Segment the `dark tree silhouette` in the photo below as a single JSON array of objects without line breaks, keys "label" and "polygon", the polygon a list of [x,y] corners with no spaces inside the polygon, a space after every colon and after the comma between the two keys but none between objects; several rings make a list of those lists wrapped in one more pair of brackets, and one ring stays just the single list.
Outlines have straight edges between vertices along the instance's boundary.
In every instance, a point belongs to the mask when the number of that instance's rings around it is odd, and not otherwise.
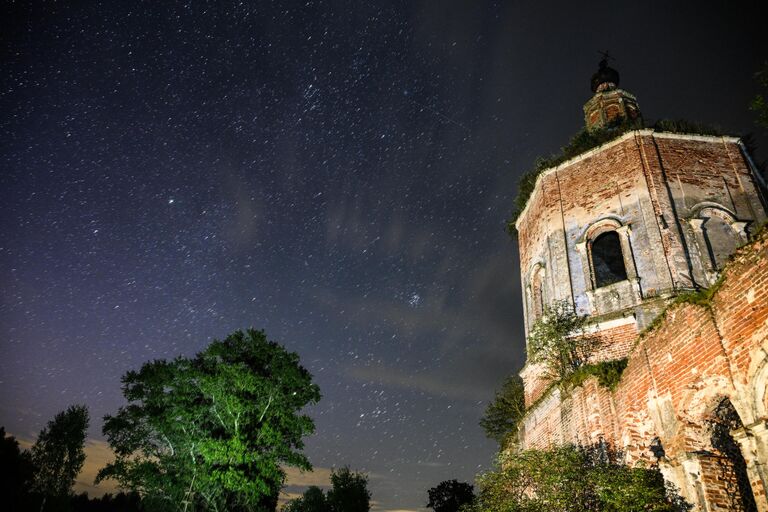
[{"label": "dark tree silhouette", "polygon": [[331,477],[332,489],[327,492],[327,502],[331,512],[369,512],[371,494],[367,488],[368,476],[357,472],[353,472],[346,466],[338,470],[333,471]]},{"label": "dark tree silhouette", "polygon": [[461,507],[466,504],[472,504],[474,500],[473,486],[467,483],[459,482],[455,479],[442,482],[435,487],[428,490],[429,501],[427,507],[432,509],[436,512],[458,512]]},{"label": "dark tree silhouette", "polygon": [[292,500],[283,508],[283,512],[328,512],[329,510],[327,501],[324,493],[318,486],[311,486],[303,493],[302,497]]},{"label": "dark tree silhouette", "polygon": [[3,500],[4,506],[11,510],[28,510],[32,508],[30,492],[33,478],[33,467],[29,452],[20,450],[18,441],[12,436],[6,434],[4,427],[0,427],[0,476],[0,494]]},{"label": "dark tree silhouette", "polygon": [[46,501],[67,501],[71,495],[74,482],[85,461],[84,446],[89,419],[88,408],[82,405],[74,405],[56,415],[39,434],[36,442],[31,449],[31,457],[34,468],[33,490],[42,496],[41,511],[45,508]]},{"label": "dark tree silhouette", "polygon": [[99,498],[89,498],[86,492],[74,497],[71,502],[71,512],[143,512],[140,496],[135,493],[127,493],[121,492],[115,495],[109,493]]}]

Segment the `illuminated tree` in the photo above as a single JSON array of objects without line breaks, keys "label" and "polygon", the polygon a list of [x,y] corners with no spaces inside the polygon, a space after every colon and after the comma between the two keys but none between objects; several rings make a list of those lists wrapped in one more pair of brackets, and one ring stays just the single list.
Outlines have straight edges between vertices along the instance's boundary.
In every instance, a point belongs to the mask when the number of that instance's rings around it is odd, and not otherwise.
[{"label": "illuminated tree", "polygon": [[587,317],[578,315],[571,304],[566,301],[558,301],[546,307],[543,315],[532,327],[528,336],[529,361],[543,364],[548,377],[556,381],[561,381],[589,362],[589,357],[597,347],[598,340],[589,334]]},{"label": "illuminated tree", "polygon": [[115,460],[100,471],[97,480],[114,477],[122,487],[139,492],[149,507],[171,510],[274,510],[285,477],[283,466],[294,466],[308,471],[312,466],[301,451],[304,437],[314,431],[314,422],[299,411],[321,399],[308,371],[299,365],[299,356],[266,339],[264,331],[235,332],[222,341],[215,341],[192,359],[180,357],[172,361],[159,360],[144,364],[138,372],[130,371],[123,378],[123,391],[128,403],[114,416],[106,416],[103,431],[115,453]]},{"label": "illuminated tree", "polygon": [[640,511],[657,512],[678,512],[690,510],[690,505],[666,485],[660,472],[655,468],[630,467],[621,463],[621,455],[602,443],[591,447],[561,446],[546,450],[529,450],[513,453],[501,453],[497,469],[481,475],[478,481],[479,491],[471,512],[536,512],[553,510],[574,512],[603,511],[628,512]]}]

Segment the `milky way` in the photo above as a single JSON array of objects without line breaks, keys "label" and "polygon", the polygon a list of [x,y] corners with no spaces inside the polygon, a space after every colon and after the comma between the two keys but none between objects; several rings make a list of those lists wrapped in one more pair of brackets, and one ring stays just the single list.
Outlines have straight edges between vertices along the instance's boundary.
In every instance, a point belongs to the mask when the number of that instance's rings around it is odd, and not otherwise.
[{"label": "milky way", "polygon": [[87,403],[94,419],[89,435],[100,440],[101,417],[121,405],[120,375],[150,359],[189,355],[236,329],[254,326],[297,353],[322,390],[323,400],[310,411],[318,428],[305,449],[316,468],[346,465],[369,473],[377,508],[414,509],[426,505],[426,489],[448,478],[468,481],[492,463],[495,446],[476,425],[495,388],[525,361],[516,248],[504,231],[518,176],[530,167],[536,155],[552,153],[581,127],[581,106],[589,98],[589,79],[604,48],[616,56],[623,86],[635,94],[646,117],[681,117],[716,123],[737,134],[754,129],[747,105],[755,91],[752,75],[766,58],[758,20],[745,6],[723,6],[722,11],[650,3],[639,11],[544,5],[524,7],[488,2],[238,2],[119,2],[70,5],[5,5],[0,103],[1,304],[0,309],[0,426],[29,439],[58,411],[73,403]]}]

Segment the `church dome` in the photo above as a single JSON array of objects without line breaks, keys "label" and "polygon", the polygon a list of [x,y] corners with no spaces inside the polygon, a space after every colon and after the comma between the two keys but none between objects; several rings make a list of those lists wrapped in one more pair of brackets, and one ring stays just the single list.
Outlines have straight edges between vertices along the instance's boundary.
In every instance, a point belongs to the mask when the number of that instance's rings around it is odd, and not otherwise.
[{"label": "church dome", "polygon": [[591,79],[591,89],[593,93],[604,90],[607,88],[614,88],[619,86],[619,72],[608,66],[607,58],[602,59],[600,62],[598,71],[594,73]]}]

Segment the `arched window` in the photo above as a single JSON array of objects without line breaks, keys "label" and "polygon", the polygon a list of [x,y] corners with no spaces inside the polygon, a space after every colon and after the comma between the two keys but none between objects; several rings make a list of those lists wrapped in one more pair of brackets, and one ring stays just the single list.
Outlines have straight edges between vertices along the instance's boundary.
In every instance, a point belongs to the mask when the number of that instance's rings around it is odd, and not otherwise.
[{"label": "arched window", "polygon": [[738,220],[734,214],[721,205],[709,202],[697,204],[693,209],[694,215],[689,221],[693,228],[702,258],[708,271],[717,271],[722,269],[729,258],[739,246],[747,241],[748,237],[746,229],[748,222]]},{"label": "arched window", "polygon": [[607,231],[597,236],[590,244],[590,249],[592,268],[595,284],[595,289],[628,279],[619,234],[615,231]]},{"label": "arched window", "polygon": [[703,226],[703,231],[709,253],[716,269],[720,270],[743,241],[733,226],[734,220],[731,216],[721,210],[713,208],[703,208],[698,216],[705,219]]}]

